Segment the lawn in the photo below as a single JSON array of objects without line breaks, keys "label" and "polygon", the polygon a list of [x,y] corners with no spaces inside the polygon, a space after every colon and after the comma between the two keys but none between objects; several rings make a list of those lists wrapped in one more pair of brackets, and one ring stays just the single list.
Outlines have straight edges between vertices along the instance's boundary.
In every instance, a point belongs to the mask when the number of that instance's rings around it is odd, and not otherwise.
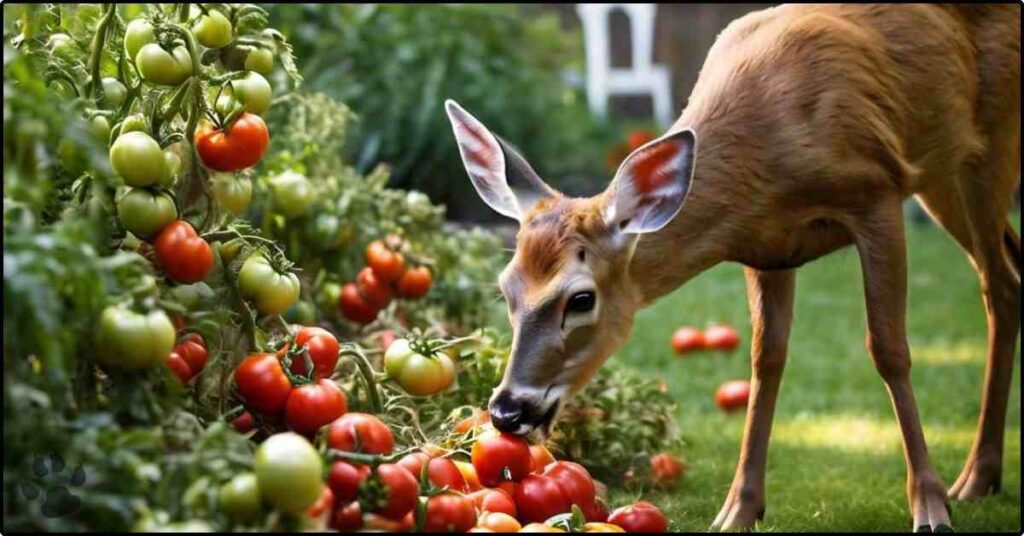
[{"label": "lawn", "polygon": [[[910,527],[905,491],[905,471],[900,436],[884,386],[864,349],[865,315],[859,263],[855,251],[848,248],[801,269],[798,276],[797,302],[788,359],[775,419],[767,470],[765,519],[757,528],[763,531],[907,531]],[[706,273],[638,315],[632,339],[614,358],[642,372],[662,375],[679,404],[678,423],[686,443],[684,452],[689,468],[678,488],[644,496],[663,507],[676,531],[706,531],[718,512],[731,482],[742,436],[743,415],[725,415],[715,408],[712,394],[723,380],[749,377],[749,321],[741,266],[724,264]],[[912,378],[932,459],[947,486],[956,479],[973,439],[979,409],[986,348],[986,325],[977,279],[965,256],[944,232],[926,223],[909,226],[909,333],[913,362]],[[1012,531],[1020,528],[1020,354],[1018,345],[1009,412],[1002,493],[982,501],[952,503],[953,525],[960,531]],[[668,344],[671,331],[683,323],[703,326],[717,320],[739,327],[745,342],[735,354],[675,357]],[[625,491],[612,498],[617,505],[631,498]]]}]

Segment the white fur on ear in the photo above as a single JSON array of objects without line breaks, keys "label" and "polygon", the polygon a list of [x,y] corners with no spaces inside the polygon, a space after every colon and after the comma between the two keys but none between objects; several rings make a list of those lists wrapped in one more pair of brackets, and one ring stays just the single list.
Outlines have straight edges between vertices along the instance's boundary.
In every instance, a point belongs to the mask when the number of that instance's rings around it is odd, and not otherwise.
[{"label": "white fur on ear", "polygon": [[696,135],[692,130],[687,129],[678,132],[667,134],[638,148],[623,161],[610,188],[614,189],[604,210],[604,218],[607,225],[624,233],[637,234],[658,231],[672,220],[681,209],[691,186],[696,152]]},{"label": "white fur on ear", "polygon": [[501,214],[519,220],[523,214],[515,196],[507,182],[505,172],[505,160],[503,152],[496,137],[488,131],[486,127],[454,101],[449,99],[445,103],[446,111],[452,125],[462,159],[471,181],[481,198],[493,209]]}]

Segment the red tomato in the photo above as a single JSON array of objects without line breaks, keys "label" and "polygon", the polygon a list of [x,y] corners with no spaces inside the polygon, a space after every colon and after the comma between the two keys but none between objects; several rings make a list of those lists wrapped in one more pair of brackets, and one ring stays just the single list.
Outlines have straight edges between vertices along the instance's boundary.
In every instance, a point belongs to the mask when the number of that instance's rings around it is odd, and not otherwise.
[{"label": "red tomato", "polygon": [[317,518],[323,515],[332,509],[334,502],[334,495],[330,487],[324,484],[320,497],[306,512],[307,517]]},{"label": "red tomato", "polygon": [[676,353],[683,354],[690,352],[703,350],[705,347],[705,341],[704,334],[696,328],[690,327],[683,327],[674,332],[671,340],[671,344]]},{"label": "red tomato", "polygon": [[599,500],[595,500],[591,504],[580,506],[586,520],[589,522],[603,522],[607,521],[609,515],[609,511],[603,502]]},{"label": "red tomato", "polygon": [[706,329],[704,333],[705,343],[707,348],[716,350],[729,351],[735,350],[739,346],[740,338],[736,330],[728,326],[722,325],[715,325]]},{"label": "red tomato", "polygon": [[650,461],[655,483],[670,484],[678,480],[682,475],[684,469],[683,464],[670,454],[663,452],[651,457]]},{"label": "red tomato", "polygon": [[187,222],[183,220],[177,220],[164,227],[159,233],[154,243],[156,254],[156,262],[167,274],[170,279],[179,283],[193,283],[203,280],[208,274],[214,263],[213,251],[209,244],[202,238],[197,235],[193,227]]},{"label": "red tomato", "polygon": [[258,412],[266,414],[278,414],[283,410],[292,390],[292,385],[284,373],[280,363],[274,354],[253,354],[246,358],[235,371],[234,377],[240,394],[249,408]]},{"label": "red tomato", "polygon": [[261,160],[269,145],[269,133],[265,123],[258,115],[251,113],[243,113],[225,132],[209,124],[204,125],[195,135],[195,145],[203,164],[212,169],[223,172],[231,172],[249,168]]},{"label": "red tomato", "polygon": [[370,467],[365,465],[352,464],[345,461],[336,461],[332,464],[327,481],[337,500],[342,503],[352,501],[357,498],[359,484],[368,477],[371,471]]},{"label": "red tomato", "polygon": [[256,425],[255,417],[248,411],[245,411],[230,421],[232,426],[238,433],[246,433],[254,429]]},{"label": "red tomato", "polygon": [[357,276],[356,283],[361,295],[366,303],[372,307],[379,310],[385,307],[391,302],[392,296],[392,292],[390,286],[378,278],[372,268],[367,266],[361,269]]},{"label": "red tomato", "polygon": [[166,360],[167,365],[178,378],[183,385],[188,383],[191,379],[193,375],[192,371],[188,363],[179,353],[172,351],[168,356]]},{"label": "red tomato", "polygon": [[715,398],[716,403],[720,409],[729,412],[746,407],[750,392],[750,386],[748,381],[744,380],[733,380],[724,383],[716,390]]},{"label": "red tomato", "polygon": [[205,366],[208,360],[208,353],[203,338],[198,333],[193,333],[186,336],[185,340],[181,343],[175,346],[175,352],[179,354],[188,364],[193,376],[202,370]]},{"label": "red tomato", "polygon": [[658,508],[649,503],[641,501],[634,504],[616,509],[608,518],[608,522],[619,526],[631,533],[661,533],[666,532],[668,523],[665,517]]},{"label": "red tomato", "polygon": [[514,500],[510,495],[501,489],[491,488],[487,488],[473,492],[468,495],[473,501],[478,510],[482,512],[501,512],[515,517],[517,512]]},{"label": "red tomato", "polygon": [[[333,373],[338,360],[339,344],[337,338],[327,330],[317,327],[302,327],[295,336],[295,345],[300,347],[305,345],[313,364],[314,376],[317,379],[330,377]],[[294,373],[300,375],[306,375],[306,367],[305,360],[300,358],[293,358],[290,370]]]},{"label": "red tomato", "polygon": [[577,463],[566,461],[558,461],[546,467],[542,475],[556,482],[561,489],[571,505],[575,504],[582,508],[589,507],[595,502],[596,492],[594,483],[586,469]]},{"label": "red tomato", "polygon": [[430,270],[425,266],[420,266],[407,269],[399,278],[395,284],[398,295],[403,298],[410,299],[417,299],[428,293],[432,285],[432,276]]},{"label": "red tomato", "polygon": [[363,531],[369,532],[406,533],[411,531],[415,525],[414,511],[411,511],[403,517],[397,520],[387,518],[387,517],[372,513],[367,513],[363,515]]},{"label": "red tomato", "polygon": [[413,452],[404,457],[397,463],[419,479],[424,463],[428,463],[428,479],[437,487],[447,487],[455,491],[463,492],[467,490],[467,483],[459,469],[452,460],[442,457],[432,458],[424,452]]},{"label": "red tomato", "polygon": [[506,468],[511,481],[519,481],[529,474],[532,467],[532,459],[529,446],[523,438],[494,431],[480,436],[472,447],[472,462],[480,481],[484,486],[491,487],[498,485],[504,478]]},{"label": "red tomato", "polygon": [[383,422],[375,416],[362,413],[348,413],[331,423],[328,432],[328,444],[331,448],[344,451],[384,455],[390,454],[394,447],[394,440],[391,432]]},{"label": "red tomato", "polygon": [[472,501],[466,497],[456,493],[445,493],[428,498],[425,520],[423,527],[424,531],[429,533],[438,532],[466,532],[476,524],[476,515]]},{"label": "red tomato", "polygon": [[530,445],[530,449],[532,460],[532,471],[538,473],[542,472],[546,467],[556,461],[554,457],[548,449],[543,445]]},{"label": "red tomato", "polygon": [[393,520],[399,520],[411,512],[416,506],[419,493],[419,486],[416,478],[404,468],[395,464],[383,464],[378,466],[375,474],[372,478],[379,486],[376,493],[367,494],[362,504],[370,511]]},{"label": "red tomato", "polygon": [[313,434],[322,427],[341,417],[347,410],[347,398],[337,383],[329,379],[320,379],[315,383],[305,384],[293,389],[287,400],[285,410],[285,421],[291,429],[302,434]]},{"label": "red tomato", "polygon": [[397,281],[405,269],[405,262],[402,254],[392,250],[381,240],[372,241],[367,247],[366,252],[366,262],[380,281],[387,284]]},{"label": "red tomato", "polygon": [[343,287],[341,295],[339,299],[339,307],[344,317],[351,321],[363,324],[367,324],[375,320],[379,312],[379,310],[369,304],[360,293],[356,284],[352,283],[348,283]]},{"label": "red tomato", "polygon": [[542,475],[530,474],[517,484],[514,497],[519,520],[526,522],[541,522],[555,515],[569,511],[572,504],[558,483],[553,479]]},{"label": "red tomato", "polygon": [[335,509],[328,526],[340,532],[354,532],[363,527],[363,518],[360,505],[358,501],[352,501],[346,504],[342,501],[338,501],[343,503]]}]

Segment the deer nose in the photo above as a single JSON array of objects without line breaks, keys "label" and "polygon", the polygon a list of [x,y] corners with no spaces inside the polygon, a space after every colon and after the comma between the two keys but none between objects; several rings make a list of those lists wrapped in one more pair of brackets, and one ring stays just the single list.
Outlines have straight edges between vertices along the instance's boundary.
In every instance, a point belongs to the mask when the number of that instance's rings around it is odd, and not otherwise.
[{"label": "deer nose", "polygon": [[522,402],[513,398],[508,392],[502,392],[491,402],[489,410],[493,426],[501,432],[514,433],[519,429],[524,417],[524,406]]}]

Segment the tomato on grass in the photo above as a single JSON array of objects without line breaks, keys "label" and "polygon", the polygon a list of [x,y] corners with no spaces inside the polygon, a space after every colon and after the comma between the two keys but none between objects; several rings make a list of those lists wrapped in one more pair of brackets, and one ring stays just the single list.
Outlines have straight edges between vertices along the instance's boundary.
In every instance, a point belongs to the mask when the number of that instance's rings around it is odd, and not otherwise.
[{"label": "tomato on grass", "polygon": [[650,460],[655,484],[671,484],[675,482],[682,476],[684,468],[683,464],[677,459],[670,454],[664,452],[652,456]]},{"label": "tomato on grass", "polygon": [[647,502],[641,501],[628,506],[621,507],[613,511],[609,517],[608,522],[623,528],[626,532],[635,533],[662,533],[667,531],[668,521],[658,508]]},{"label": "tomato on grass", "polygon": [[706,345],[704,335],[700,330],[692,327],[682,327],[673,333],[671,340],[671,344],[676,353],[681,355],[686,353],[703,350]]},{"label": "tomato on grass", "polygon": [[177,220],[165,226],[159,233],[154,242],[157,263],[173,281],[181,283],[192,283],[200,281],[206,277],[213,266],[214,260],[212,248],[203,238],[199,237],[193,227],[187,222],[183,220]]},{"label": "tomato on grass", "polygon": [[736,330],[728,326],[719,324],[708,327],[704,333],[706,347],[710,349],[724,351],[731,351],[737,349],[741,340]]},{"label": "tomato on grass", "polygon": [[715,396],[715,401],[717,406],[724,411],[731,412],[747,407],[750,391],[750,383],[746,380],[733,380],[723,383],[717,390]]},{"label": "tomato on grass", "polygon": [[268,415],[279,414],[284,408],[292,390],[292,386],[276,356],[272,354],[254,354],[249,356],[239,365],[234,374],[235,380],[239,393],[245,402],[246,406],[255,411]]}]

